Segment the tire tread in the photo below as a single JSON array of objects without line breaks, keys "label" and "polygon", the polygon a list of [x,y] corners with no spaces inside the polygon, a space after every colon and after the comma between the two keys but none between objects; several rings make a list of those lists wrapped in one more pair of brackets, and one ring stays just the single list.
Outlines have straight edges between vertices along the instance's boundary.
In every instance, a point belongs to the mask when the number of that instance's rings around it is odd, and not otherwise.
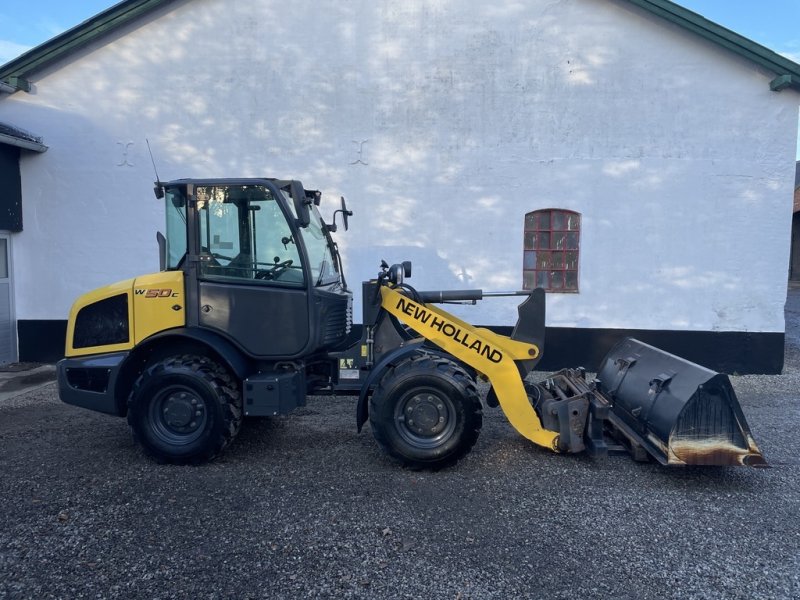
[{"label": "tire tread", "polygon": [[[243,418],[243,411],[241,395],[236,381],[224,367],[208,357],[187,354],[168,357],[156,362],[146,368],[133,385],[128,400],[128,421],[134,440],[143,450],[145,454],[161,463],[180,464],[201,464],[212,460],[221,454],[230,444],[240,431]],[[223,422],[222,435],[198,453],[188,456],[174,456],[161,451],[146,443],[138,429],[136,422],[138,412],[136,408],[137,396],[142,387],[149,379],[173,372],[177,372],[189,370],[200,376],[214,391],[222,412]]]},{"label": "tire tread", "polygon": [[[389,455],[411,469],[424,469],[439,470],[453,465],[469,453],[477,441],[482,425],[482,406],[475,382],[460,365],[440,354],[421,352],[392,365],[381,379],[370,397],[369,410],[371,429],[378,444]],[[382,422],[382,403],[391,395],[394,388],[409,378],[431,376],[431,375],[449,382],[462,396],[465,409],[465,424],[456,448],[446,455],[425,460],[408,456],[393,444],[389,435],[390,424]]]}]

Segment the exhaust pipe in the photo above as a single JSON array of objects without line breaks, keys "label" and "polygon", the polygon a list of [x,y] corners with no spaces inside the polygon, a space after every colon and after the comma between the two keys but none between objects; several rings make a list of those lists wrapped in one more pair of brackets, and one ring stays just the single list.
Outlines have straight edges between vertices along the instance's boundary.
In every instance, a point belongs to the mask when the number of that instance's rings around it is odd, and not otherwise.
[{"label": "exhaust pipe", "polygon": [[628,446],[634,456],[643,449],[663,465],[721,465],[768,466],[753,438],[728,377],[634,339],[627,338],[615,346],[605,358],[598,374],[598,389],[611,403],[608,420],[613,435]]}]

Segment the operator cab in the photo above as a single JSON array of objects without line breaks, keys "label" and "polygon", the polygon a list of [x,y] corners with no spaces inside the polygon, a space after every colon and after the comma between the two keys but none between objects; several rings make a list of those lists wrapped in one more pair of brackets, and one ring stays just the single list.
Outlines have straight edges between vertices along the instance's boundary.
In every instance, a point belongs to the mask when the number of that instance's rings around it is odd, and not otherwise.
[{"label": "operator cab", "polygon": [[226,336],[250,356],[258,358],[292,358],[334,348],[346,338],[352,322],[352,296],[346,285],[337,248],[330,234],[335,228],[324,223],[317,208],[321,192],[305,190],[300,182],[269,179],[215,179],[211,180],[180,180],[159,184],[164,192],[168,228],[163,252],[165,270],[184,270],[187,296],[187,324],[209,329]]}]

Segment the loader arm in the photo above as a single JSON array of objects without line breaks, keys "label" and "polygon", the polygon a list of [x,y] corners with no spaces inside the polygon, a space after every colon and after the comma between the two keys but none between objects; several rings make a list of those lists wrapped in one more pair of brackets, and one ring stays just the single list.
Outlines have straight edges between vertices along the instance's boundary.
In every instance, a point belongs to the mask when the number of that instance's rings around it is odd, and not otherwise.
[{"label": "loader arm", "polygon": [[515,340],[495,333],[487,329],[472,326],[438,307],[415,301],[390,286],[380,286],[381,307],[422,336],[488,378],[504,413],[511,424],[521,435],[538,445],[559,452],[559,434],[544,428],[528,398],[517,361],[531,361],[539,358],[541,350],[537,345]]}]

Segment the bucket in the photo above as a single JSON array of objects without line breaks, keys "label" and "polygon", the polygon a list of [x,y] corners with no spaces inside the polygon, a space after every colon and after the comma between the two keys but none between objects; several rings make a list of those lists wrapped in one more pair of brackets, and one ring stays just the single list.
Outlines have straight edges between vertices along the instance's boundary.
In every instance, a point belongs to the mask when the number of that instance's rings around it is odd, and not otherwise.
[{"label": "bucket", "polygon": [[642,447],[663,465],[727,465],[768,466],[753,438],[728,377],[632,338],[626,338],[615,346],[604,359],[598,375],[598,389],[612,402],[608,420],[617,437],[622,436],[629,445]]}]

